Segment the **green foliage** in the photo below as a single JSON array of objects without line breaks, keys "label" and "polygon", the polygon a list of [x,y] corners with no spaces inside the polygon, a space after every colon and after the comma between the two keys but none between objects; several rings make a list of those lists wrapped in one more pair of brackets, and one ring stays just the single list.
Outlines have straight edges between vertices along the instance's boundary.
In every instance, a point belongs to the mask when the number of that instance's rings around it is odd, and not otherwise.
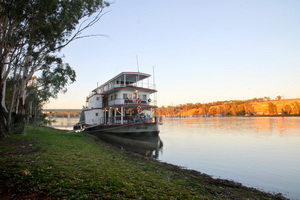
[{"label": "green foliage", "polygon": [[58,94],[61,90],[64,94],[67,90],[66,86],[69,84],[73,83],[76,79],[76,74],[74,70],[69,66],[69,64],[58,63],[56,67],[53,69],[45,70],[43,71],[41,76],[38,80],[39,85],[40,89],[39,94],[40,98],[44,101],[47,101],[50,97],[55,98],[56,98]]}]

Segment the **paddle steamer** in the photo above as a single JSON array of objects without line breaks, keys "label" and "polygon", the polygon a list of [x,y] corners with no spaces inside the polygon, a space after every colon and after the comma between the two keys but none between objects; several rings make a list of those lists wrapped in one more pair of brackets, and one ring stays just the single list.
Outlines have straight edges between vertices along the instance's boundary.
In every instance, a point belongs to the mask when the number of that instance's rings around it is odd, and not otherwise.
[{"label": "paddle steamer", "polygon": [[92,132],[120,133],[150,133],[156,135],[159,133],[159,118],[154,116],[154,112],[157,107],[156,93],[155,84],[150,83],[150,75],[145,73],[135,72],[122,72],[116,76],[95,89],[90,93],[86,100],[86,105],[82,111],[80,121],[73,129],[83,128],[86,131]]}]

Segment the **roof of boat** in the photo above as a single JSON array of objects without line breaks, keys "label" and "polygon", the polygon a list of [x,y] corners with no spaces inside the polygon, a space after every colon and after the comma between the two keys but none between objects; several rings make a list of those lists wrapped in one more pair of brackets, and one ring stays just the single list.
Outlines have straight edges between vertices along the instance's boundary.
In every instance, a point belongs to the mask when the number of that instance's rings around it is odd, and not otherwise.
[{"label": "roof of boat", "polygon": [[121,81],[123,80],[124,81],[126,75],[126,81],[129,82],[133,82],[133,83],[144,79],[149,77],[152,75],[148,74],[139,72],[121,72],[121,73],[109,80],[95,89],[92,91],[95,91],[99,88],[107,84],[116,80],[121,80]]}]

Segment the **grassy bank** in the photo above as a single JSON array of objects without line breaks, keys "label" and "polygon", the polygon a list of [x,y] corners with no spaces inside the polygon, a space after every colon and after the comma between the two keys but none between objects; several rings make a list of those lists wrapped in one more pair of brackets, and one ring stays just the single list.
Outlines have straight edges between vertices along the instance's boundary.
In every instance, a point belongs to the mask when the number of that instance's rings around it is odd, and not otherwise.
[{"label": "grassy bank", "polygon": [[0,197],[19,199],[60,199],[58,198],[68,199],[171,199],[284,199],[282,197],[261,192],[251,188],[247,188],[237,183],[219,179],[213,179],[206,175],[193,171],[182,169],[178,167],[142,157],[136,156],[113,147],[97,140],[94,136],[82,133],[69,133],[48,128],[37,128],[37,144],[33,145],[34,138],[32,127],[28,127],[26,136],[14,135],[9,139],[4,141],[0,141]]}]

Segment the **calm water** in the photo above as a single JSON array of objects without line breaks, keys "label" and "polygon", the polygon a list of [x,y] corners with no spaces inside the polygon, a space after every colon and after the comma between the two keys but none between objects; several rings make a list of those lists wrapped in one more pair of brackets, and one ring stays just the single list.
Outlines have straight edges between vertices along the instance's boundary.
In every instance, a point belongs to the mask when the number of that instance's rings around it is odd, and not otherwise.
[{"label": "calm water", "polygon": [[[147,139],[141,142],[137,142],[139,146],[144,145],[149,146],[148,150],[139,148],[140,149],[128,148],[131,150],[145,155],[154,157],[162,161],[182,166],[189,169],[193,169],[213,176],[213,177],[233,180],[241,183],[244,185],[258,188],[262,190],[280,193],[289,198],[294,199],[300,199],[300,117],[272,118],[265,117],[260,118],[228,117],[230,118],[198,118],[164,119],[164,125],[160,126],[160,136],[161,144],[157,144],[157,138]],[[129,139],[125,138],[124,148],[129,145]],[[117,146],[123,146],[119,143],[123,139],[117,139]]]},{"label": "calm water", "polygon": [[229,118],[194,118],[172,119],[165,119],[164,124],[161,128],[161,132],[160,136],[164,144],[162,153],[158,156],[160,160],[200,171],[211,175],[217,177],[234,180],[248,186],[259,188],[266,191],[279,192],[289,198],[296,199],[300,199],[300,118],[293,117],[281,118],[257,118],[231,117]]},{"label": "calm water", "polygon": [[79,122],[79,118],[70,118],[70,122],[66,117],[53,117],[52,119],[51,117],[51,122],[52,120],[55,122],[52,122],[51,126],[57,128],[57,129],[68,130],[73,130],[73,126],[77,123]]}]

